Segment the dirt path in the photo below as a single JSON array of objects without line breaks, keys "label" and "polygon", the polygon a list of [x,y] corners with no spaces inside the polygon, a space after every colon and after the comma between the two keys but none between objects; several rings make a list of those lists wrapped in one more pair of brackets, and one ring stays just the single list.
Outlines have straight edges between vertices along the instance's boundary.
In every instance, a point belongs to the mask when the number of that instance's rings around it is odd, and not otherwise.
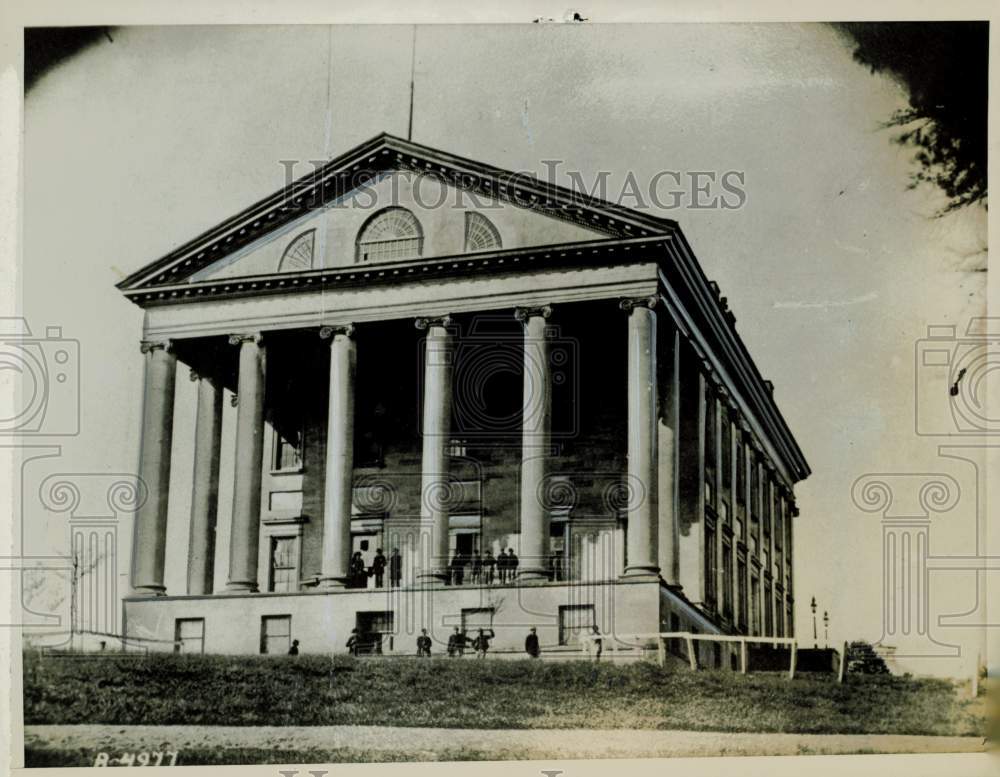
[{"label": "dirt path", "polygon": [[225,748],[260,748],[290,750],[334,750],[343,749],[394,752],[419,760],[435,760],[439,752],[454,758],[456,752],[469,751],[494,759],[665,757],[727,755],[790,755],[805,754],[982,752],[986,746],[982,738],[893,735],[841,735],[769,734],[646,730],[499,730],[350,726],[281,727],[67,725],[25,726],[25,748],[116,752],[131,751],[216,749]]}]

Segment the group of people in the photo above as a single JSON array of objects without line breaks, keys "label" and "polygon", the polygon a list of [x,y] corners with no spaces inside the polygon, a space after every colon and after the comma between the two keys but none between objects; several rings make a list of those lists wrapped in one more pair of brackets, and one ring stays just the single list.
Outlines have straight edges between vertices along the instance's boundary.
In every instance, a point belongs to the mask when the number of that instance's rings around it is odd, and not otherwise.
[{"label": "group of people", "polygon": [[[465,584],[467,577],[471,584],[493,585],[496,581],[502,584],[513,583],[516,578],[520,560],[511,547],[494,556],[489,549],[482,555],[478,551],[473,554],[455,553],[448,564],[448,584],[459,586]],[[351,588],[368,588],[369,579],[373,578],[376,589],[384,587],[387,573],[389,587],[400,587],[402,579],[402,557],[395,547],[387,557],[379,547],[370,565],[366,564],[361,551],[355,551],[350,558],[347,585]],[[559,581],[562,577],[562,558],[554,554],[549,560],[547,571],[550,579]]]},{"label": "group of people", "polygon": [[386,571],[388,571],[390,587],[397,587],[401,585],[402,571],[402,558],[398,550],[394,548],[388,558],[384,554],[382,549],[378,548],[371,564],[366,566],[365,562],[360,551],[355,551],[350,559],[348,587],[357,588],[367,588],[369,578],[374,578],[375,587],[380,588],[384,586]]},{"label": "group of people", "polygon": [[492,585],[497,579],[501,585],[515,580],[519,563],[519,559],[512,548],[508,548],[505,552],[502,548],[498,556],[494,557],[490,549],[481,555],[478,551],[471,555],[456,552],[450,561],[449,568],[450,575],[449,582],[455,586],[464,585],[467,568],[471,584],[481,584]]},{"label": "group of people", "polygon": [[[464,653],[467,644],[469,644],[479,658],[485,658],[490,647],[491,640],[495,638],[495,634],[492,628],[485,629],[480,627],[477,631],[476,636],[471,639],[456,626],[448,641],[447,648],[448,657],[461,657]],[[423,629],[422,636],[425,640],[426,653],[419,653],[420,641],[418,637],[418,655],[430,656],[430,639],[427,635],[427,629]]]},{"label": "group of people", "polygon": [[[464,631],[455,625],[453,632],[449,637],[447,645],[447,656],[455,658],[463,656],[467,645],[471,647],[479,658],[485,658],[495,637],[495,633],[492,628],[478,628],[475,636],[471,640]],[[603,651],[603,640],[599,629],[595,624],[589,632],[582,632],[580,636],[581,646],[586,654],[592,656],[594,660],[599,660]],[[524,644],[525,653],[532,658],[541,658],[541,649],[535,626],[531,627]],[[416,639],[417,657],[431,657],[433,642],[425,627]],[[349,653],[354,656],[358,656],[361,641],[358,629],[354,627],[346,644]],[[288,651],[289,655],[299,655],[299,640],[294,639]]]}]

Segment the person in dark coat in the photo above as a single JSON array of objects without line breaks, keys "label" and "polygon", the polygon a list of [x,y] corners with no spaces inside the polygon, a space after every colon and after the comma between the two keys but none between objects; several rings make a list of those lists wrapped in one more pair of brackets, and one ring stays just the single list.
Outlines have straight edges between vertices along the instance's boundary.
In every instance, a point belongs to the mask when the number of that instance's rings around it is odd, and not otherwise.
[{"label": "person in dark coat", "polygon": [[474,555],[472,561],[472,566],[471,575],[473,584],[478,584],[482,582],[482,576],[483,560],[481,554],[477,551]]},{"label": "person in dark coat", "polygon": [[525,650],[528,656],[532,658],[540,658],[540,647],[535,627],[531,627],[530,631],[525,640]]},{"label": "person in dark coat", "polygon": [[460,630],[456,625],[453,632],[449,637],[447,652],[450,657],[459,657],[463,656],[466,639],[465,635]]},{"label": "person in dark coat", "polygon": [[387,564],[387,560],[381,548],[378,548],[372,563],[372,573],[375,578],[375,586],[379,588],[383,587],[384,577],[384,572]]},{"label": "person in dark coat", "polygon": [[426,629],[422,629],[421,634],[417,639],[416,643],[417,649],[417,655],[423,657],[429,657],[431,654],[432,641],[428,634]]},{"label": "person in dark coat", "polygon": [[482,628],[478,629],[477,636],[473,639],[472,646],[476,651],[479,658],[485,658],[490,645],[490,640],[496,637],[493,629],[488,629],[488,635]]},{"label": "person in dark coat", "polygon": [[491,551],[487,550],[483,558],[482,563],[483,567],[482,571],[483,577],[483,582],[488,585],[492,585],[494,581],[495,572],[497,561],[493,556]]},{"label": "person in dark coat", "polygon": [[397,548],[393,548],[390,555],[388,563],[389,568],[390,586],[397,587],[401,585],[402,567],[402,559]]},{"label": "person in dark coat", "polygon": [[508,582],[514,582],[516,577],[519,560],[514,552],[513,548],[509,548],[507,557],[508,575]]},{"label": "person in dark coat", "polygon": [[506,552],[502,549],[496,560],[496,564],[499,580],[501,585],[507,582],[508,560]]},{"label": "person in dark coat", "polygon": [[351,583],[351,587],[365,587],[367,575],[363,558],[360,551],[355,551],[350,561],[349,570],[350,579]]},{"label": "person in dark coat", "polygon": [[345,646],[346,646],[350,655],[357,656],[359,648],[358,639],[358,628],[353,628],[350,636]]},{"label": "person in dark coat", "polygon": [[465,563],[464,558],[460,552],[456,551],[450,563],[452,577],[454,585],[459,586],[463,585],[464,573],[464,567]]},{"label": "person in dark coat", "polygon": [[299,655],[299,640],[295,639],[292,643],[288,651],[288,655],[295,656]]}]

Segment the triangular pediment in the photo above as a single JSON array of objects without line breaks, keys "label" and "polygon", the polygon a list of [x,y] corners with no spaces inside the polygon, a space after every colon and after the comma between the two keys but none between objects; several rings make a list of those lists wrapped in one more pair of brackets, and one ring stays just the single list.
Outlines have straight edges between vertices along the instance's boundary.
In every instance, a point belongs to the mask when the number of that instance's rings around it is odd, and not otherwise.
[{"label": "triangular pediment", "polygon": [[190,275],[190,281],[249,277],[273,273],[348,267],[384,261],[442,257],[490,250],[573,243],[609,237],[608,231],[547,215],[503,200],[485,197],[439,179],[415,176],[408,171],[387,171],[371,182]]},{"label": "triangular pediment", "polygon": [[118,287],[127,291],[198,281],[351,266],[373,260],[428,258],[492,250],[586,242],[602,239],[642,238],[672,231],[674,223],[561,187],[386,135],[381,135],[343,155],[126,278]]}]

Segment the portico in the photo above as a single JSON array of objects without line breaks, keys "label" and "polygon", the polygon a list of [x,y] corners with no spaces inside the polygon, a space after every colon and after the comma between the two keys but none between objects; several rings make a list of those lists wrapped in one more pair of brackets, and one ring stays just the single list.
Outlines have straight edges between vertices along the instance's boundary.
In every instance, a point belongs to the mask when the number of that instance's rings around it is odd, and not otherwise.
[{"label": "portico", "polygon": [[[280,200],[265,201],[123,281],[123,292],[146,311],[142,344],[145,378],[139,470],[149,495],[135,518],[131,596],[125,602],[127,634],[183,644],[200,622],[202,650],[235,649],[211,636],[211,620],[260,634],[261,650],[295,611],[338,623],[324,651],[342,650],[346,624],[364,624],[410,649],[410,632],[485,617],[498,629],[497,646],[517,644],[528,624],[559,642],[583,620],[635,632],[693,626],[724,631],[750,629],[751,578],[771,592],[758,611],[782,618],[790,609],[792,485],[809,470],[733,327],[724,299],[706,282],[676,224],[551,187],[507,186],[498,171],[384,135],[335,161]],[[414,200],[369,207],[367,219],[325,207],[317,200],[334,195],[340,173],[357,165],[435,172],[442,185],[491,192],[495,209],[459,209],[466,233],[465,251],[447,254],[448,214],[424,214]],[[165,578],[172,452],[177,434],[190,434],[193,460],[186,590],[169,590]],[[196,381],[194,430],[174,428],[174,408],[178,361]],[[474,559],[510,550],[518,557],[516,573],[502,585],[474,571]],[[371,569],[377,548],[398,558],[399,580],[386,571],[382,590],[371,576],[359,591],[353,558]],[[251,597],[261,602],[255,622],[240,623],[224,602]],[[226,580],[213,574],[221,525],[229,525]],[[350,220],[357,219],[356,250],[332,248]],[[234,412],[235,445],[226,451],[221,430]],[[219,514],[220,492],[230,490],[230,514]],[[750,557],[764,569],[755,579]]]}]

